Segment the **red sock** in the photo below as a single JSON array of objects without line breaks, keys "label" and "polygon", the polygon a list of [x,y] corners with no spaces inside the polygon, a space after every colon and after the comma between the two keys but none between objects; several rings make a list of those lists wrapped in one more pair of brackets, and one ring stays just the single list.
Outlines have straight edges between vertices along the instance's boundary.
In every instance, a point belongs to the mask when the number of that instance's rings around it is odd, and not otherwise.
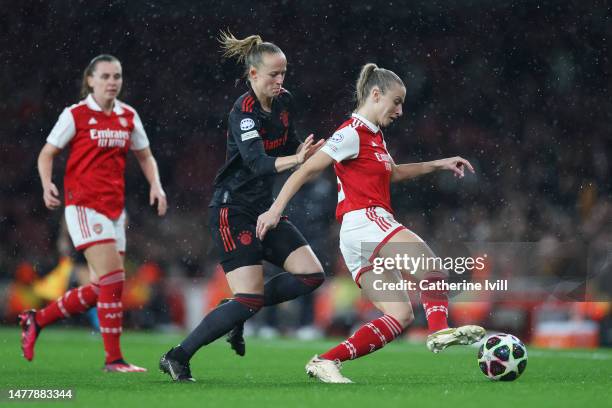
[{"label": "red sock", "polygon": [[[448,324],[447,320],[448,314],[448,299],[447,292],[443,290],[428,290],[421,292],[421,300],[426,316],[429,332],[432,333],[442,329],[448,328]],[[444,281],[446,277],[438,272],[433,272],[425,277],[424,281],[426,281],[430,284],[440,281]]]},{"label": "red sock", "polygon": [[42,328],[58,320],[82,313],[95,305],[98,297],[99,288],[97,284],[91,284],[75,288],[67,292],[61,297],[44,308],[36,312],[36,322],[40,328]]},{"label": "red sock", "polygon": [[404,330],[396,319],[388,315],[383,316],[366,324],[361,327],[349,338],[320,356],[322,358],[333,360],[345,361],[351,359],[355,359],[373,352],[383,347],[397,337]]},{"label": "red sock", "polygon": [[122,304],[121,299],[125,275],[123,270],[116,270],[105,275],[100,278],[100,291],[97,304],[98,310],[98,316],[100,324],[100,330],[103,338],[105,353],[105,362],[110,363],[120,359],[123,359],[120,346],[120,337],[122,330]]}]

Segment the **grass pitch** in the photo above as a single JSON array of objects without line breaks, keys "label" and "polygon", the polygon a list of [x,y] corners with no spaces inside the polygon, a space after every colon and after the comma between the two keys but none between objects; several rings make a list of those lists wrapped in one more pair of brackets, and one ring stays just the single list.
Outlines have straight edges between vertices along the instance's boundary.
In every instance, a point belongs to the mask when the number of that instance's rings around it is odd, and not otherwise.
[{"label": "grass pitch", "polygon": [[[528,348],[529,359],[526,371],[517,381],[508,383],[490,381],[483,376],[477,365],[475,348],[455,347],[435,356],[423,346],[398,341],[371,355],[345,364],[343,373],[357,384],[322,384],[305,376],[304,365],[315,353],[322,353],[336,343],[332,341],[304,342],[292,339],[282,340],[247,339],[247,355],[242,358],[235,356],[225,341],[219,341],[201,350],[192,361],[192,373],[198,382],[189,384],[175,383],[157,370],[159,356],[182,339],[175,335],[127,332],[121,339],[127,360],[150,369],[146,374],[109,374],[101,371],[103,357],[101,338],[85,330],[47,329],[40,336],[34,361],[29,363],[22,358],[19,347],[19,329],[0,329],[0,386],[4,395],[1,406],[50,406],[64,405],[90,407],[274,407],[378,407],[502,407],[506,406],[533,407],[595,407],[612,406],[612,349],[557,351]],[[20,402],[15,405],[6,399],[6,389],[61,389],[72,388],[75,392],[73,401],[28,403]]]}]

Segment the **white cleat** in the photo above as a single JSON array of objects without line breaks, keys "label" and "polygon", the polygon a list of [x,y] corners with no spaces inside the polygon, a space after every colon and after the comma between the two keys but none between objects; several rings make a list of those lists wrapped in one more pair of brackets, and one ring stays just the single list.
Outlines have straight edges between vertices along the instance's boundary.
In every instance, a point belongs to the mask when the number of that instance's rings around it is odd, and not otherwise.
[{"label": "white cleat", "polygon": [[314,377],[325,383],[352,383],[352,381],[341,374],[340,370],[341,366],[341,362],[320,358],[317,354],[305,365],[306,372],[310,377]]},{"label": "white cleat", "polygon": [[453,345],[467,345],[475,343],[483,338],[486,333],[483,327],[472,325],[467,325],[456,328],[451,328],[443,329],[429,335],[426,344],[428,349],[434,353],[438,353],[442,351],[446,348]]}]

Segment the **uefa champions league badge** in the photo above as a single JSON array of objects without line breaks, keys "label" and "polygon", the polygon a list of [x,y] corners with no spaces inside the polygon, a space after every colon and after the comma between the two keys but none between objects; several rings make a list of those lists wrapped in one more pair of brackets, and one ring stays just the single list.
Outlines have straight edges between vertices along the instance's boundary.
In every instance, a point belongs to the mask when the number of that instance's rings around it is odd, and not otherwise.
[{"label": "uefa champions league badge", "polygon": [[334,143],[340,143],[343,139],[343,135],[340,133],[334,133],[330,139],[329,140]]},{"label": "uefa champions league badge", "polygon": [[255,123],[253,119],[249,118],[245,118],[241,120],[240,124],[240,128],[242,131],[246,131],[251,129],[255,127]]}]

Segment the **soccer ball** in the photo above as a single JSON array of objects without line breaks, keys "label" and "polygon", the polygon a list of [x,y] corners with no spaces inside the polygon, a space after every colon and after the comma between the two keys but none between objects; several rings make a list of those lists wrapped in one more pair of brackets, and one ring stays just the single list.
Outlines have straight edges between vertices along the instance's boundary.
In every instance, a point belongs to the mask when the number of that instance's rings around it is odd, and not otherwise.
[{"label": "soccer ball", "polygon": [[500,333],[488,337],[478,350],[478,363],[481,370],[487,377],[493,380],[510,381],[516,380],[525,370],[527,363],[527,351],[525,345],[516,337],[512,335]]}]

